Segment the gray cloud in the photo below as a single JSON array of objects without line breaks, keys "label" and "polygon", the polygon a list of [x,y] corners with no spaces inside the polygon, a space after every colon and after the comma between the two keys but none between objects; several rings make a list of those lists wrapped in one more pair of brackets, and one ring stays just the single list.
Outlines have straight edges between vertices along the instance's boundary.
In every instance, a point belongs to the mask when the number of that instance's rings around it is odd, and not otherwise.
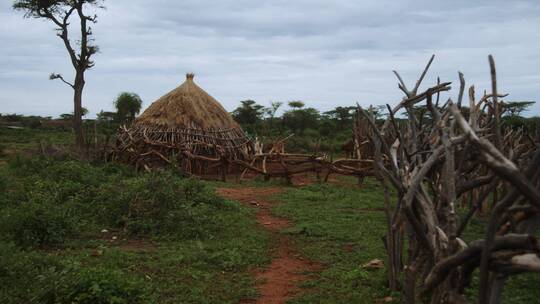
[{"label": "gray cloud", "polygon": [[[321,1],[309,0],[281,1],[224,0],[218,1],[117,0],[105,2],[107,9],[99,12],[99,22],[95,27],[95,38],[102,51],[96,57],[96,67],[89,71],[84,104],[94,113],[112,108],[112,100],[120,91],[133,91],[141,95],[147,105],[183,81],[185,72],[192,71],[197,74],[196,81],[232,111],[241,99],[252,98],[263,104],[273,100],[285,101],[299,99],[316,108],[327,110],[338,105],[396,103],[401,97],[391,70],[398,69],[407,81],[412,83],[431,54],[436,53],[437,57],[427,81],[433,83],[438,75],[444,80],[457,81],[457,70],[464,72],[469,84],[475,84],[478,90],[489,87],[488,53],[494,54],[499,72],[501,89],[512,94],[509,98],[516,100],[539,100],[540,35],[537,29],[540,24],[540,4],[536,1],[435,1],[419,0],[397,1]],[[0,99],[0,112],[53,115],[71,111],[71,91],[60,83],[46,80],[50,71],[73,75],[66,54],[51,25],[43,21],[22,18],[22,13],[11,11],[9,0],[0,4]],[[540,105],[536,105],[529,115],[540,115]]]}]

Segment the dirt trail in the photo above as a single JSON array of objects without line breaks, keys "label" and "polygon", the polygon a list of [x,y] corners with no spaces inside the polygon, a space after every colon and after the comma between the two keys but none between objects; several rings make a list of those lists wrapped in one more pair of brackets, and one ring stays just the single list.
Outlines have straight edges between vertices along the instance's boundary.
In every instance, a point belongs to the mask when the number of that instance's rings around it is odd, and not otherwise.
[{"label": "dirt trail", "polygon": [[262,269],[256,272],[257,281],[262,282],[259,286],[260,296],[257,300],[251,301],[244,301],[241,303],[274,304],[279,304],[284,303],[290,298],[301,291],[297,284],[302,281],[308,279],[307,272],[316,270],[318,265],[302,257],[293,247],[289,238],[279,233],[283,229],[288,227],[292,224],[286,219],[271,215],[271,206],[276,203],[268,200],[268,196],[282,192],[282,189],[275,187],[266,187],[264,188],[221,188],[217,189],[218,194],[225,198],[230,199],[237,200],[247,205],[258,208],[257,219],[260,224],[273,233],[275,239],[272,251],[273,258],[271,263],[266,269]]}]

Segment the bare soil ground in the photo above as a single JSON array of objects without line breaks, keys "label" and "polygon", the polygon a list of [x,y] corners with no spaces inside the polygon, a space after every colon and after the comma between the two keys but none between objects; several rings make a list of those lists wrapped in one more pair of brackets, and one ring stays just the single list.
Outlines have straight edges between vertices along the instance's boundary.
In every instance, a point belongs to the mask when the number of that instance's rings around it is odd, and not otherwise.
[{"label": "bare soil ground", "polygon": [[290,227],[291,223],[286,219],[275,216],[271,214],[271,206],[277,202],[268,199],[269,196],[282,192],[283,190],[277,187],[256,188],[221,188],[217,189],[217,193],[223,197],[228,199],[237,200],[245,204],[258,209],[257,216],[257,221],[266,229],[272,232],[274,237],[272,252],[273,258],[268,268],[257,270],[255,274],[259,287],[260,297],[255,300],[246,300],[241,303],[273,304],[284,303],[293,296],[302,291],[298,284],[309,278],[309,273],[316,271],[320,266],[302,256],[294,247],[289,237],[279,233],[283,229]]}]

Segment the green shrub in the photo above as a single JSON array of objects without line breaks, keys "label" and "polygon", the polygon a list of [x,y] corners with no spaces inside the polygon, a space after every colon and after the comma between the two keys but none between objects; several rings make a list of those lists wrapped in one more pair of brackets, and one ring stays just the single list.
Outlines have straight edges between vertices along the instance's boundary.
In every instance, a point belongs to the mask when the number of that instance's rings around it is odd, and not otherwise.
[{"label": "green shrub", "polygon": [[63,244],[67,237],[74,234],[75,230],[75,219],[69,215],[67,209],[48,203],[28,202],[24,202],[16,206],[11,206],[3,209],[0,224],[0,231],[4,237],[23,247],[45,247]]},{"label": "green shrub", "polygon": [[116,183],[103,185],[98,192],[94,206],[99,206],[99,212],[102,218],[107,220],[107,224],[122,229],[135,236],[166,235],[187,238],[200,238],[214,226],[213,213],[211,209],[219,206],[222,200],[208,190],[201,182],[191,179],[182,179],[166,172],[162,172],[140,177],[122,180]]},{"label": "green shrub", "polygon": [[77,303],[83,304],[98,303],[144,303],[146,298],[146,290],[141,282],[130,278],[121,272],[99,268],[89,268],[83,267],[78,264],[63,264],[53,257],[44,255],[34,252],[23,252],[11,243],[0,242],[0,293],[0,303],[42,303],[49,304],[64,303],[68,304]]},{"label": "green shrub", "polygon": [[18,157],[9,163],[6,173],[10,178],[9,191],[0,197],[3,202],[0,218],[0,231],[4,239],[12,240],[18,245],[25,247],[49,247],[63,244],[69,237],[74,236],[83,226],[92,221],[92,216],[90,203],[94,195],[95,187],[91,186],[99,184],[96,170],[85,164],[72,161],[58,161],[45,158],[29,159]]},{"label": "green shrub", "polygon": [[0,213],[2,209],[3,208],[8,205],[9,200],[8,199],[8,188],[10,183],[9,182],[10,180],[8,175],[5,169],[5,167],[0,167]]},{"label": "green shrub", "polygon": [[37,294],[38,303],[95,304],[122,304],[141,303],[145,302],[146,292],[144,285],[138,280],[131,279],[121,272],[102,268],[83,268],[77,265],[71,265],[58,272],[50,273],[38,277],[39,282],[43,288]]},{"label": "green shrub", "polygon": [[37,172],[42,170],[47,165],[42,158],[30,158],[24,157],[18,154],[14,158],[9,161],[8,165],[11,172],[16,174],[17,176],[33,174]]},{"label": "green shrub", "polygon": [[196,238],[211,237],[211,232],[217,230],[219,220],[214,209],[227,205],[201,182],[195,179],[182,178],[170,171],[155,172],[151,174],[137,174],[130,168],[114,164],[95,166],[72,160],[60,161],[48,158],[26,159],[18,157],[11,162],[8,171],[15,183],[7,197],[8,201],[0,227],[9,238],[24,247],[37,246],[45,247],[64,243],[66,239],[78,232],[91,234],[106,228],[121,230],[132,236],[162,236],[191,239]]},{"label": "green shrub", "polygon": [[6,190],[7,190],[8,181],[8,177],[0,171],[0,196],[4,195]]},{"label": "green shrub", "polygon": [[57,181],[69,179],[70,180],[81,182],[94,182],[99,177],[101,181],[105,176],[98,168],[86,163],[70,159],[60,156],[58,158],[48,157],[26,157],[19,154],[12,159],[8,163],[11,173],[19,177],[25,177],[35,175],[45,179],[51,179]]},{"label": "green shrub", "polygon": [[31,129],[36,129],[42,126],[40,119],[36,117],[36,118],[33,117],[26,120],[22,123],[24,127],[27,127]]},{"label": "green shrub", "polygon": [[43,287],[36,281],[41,277],[47,277],[52,278],[56,271],[61,268],[60,264],[50,257],[44,256],[34,252],[28,252],[22,251],[13,244],[0,241],[0,283],[0,303],[39,303],[35,298]]},{"label": "green shrub", "polygon": [[137,175],[137,173],[134,169],[133,167],[126,165],[117,163],[109,162],[104,164],[100,167],[100,168],[103,173],[103,174],[110,175],[121,175],[127,177],[133,177]]}]

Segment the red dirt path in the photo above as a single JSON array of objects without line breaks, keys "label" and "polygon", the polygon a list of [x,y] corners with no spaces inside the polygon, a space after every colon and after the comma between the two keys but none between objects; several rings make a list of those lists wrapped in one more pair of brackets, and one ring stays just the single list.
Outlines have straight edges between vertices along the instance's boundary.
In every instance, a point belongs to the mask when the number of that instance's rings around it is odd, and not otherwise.
[{"label": "red dirt path", "polygon": [[261,282],[259,286],[260,295],[259,299],[242,301],[241,303],[274,304],[279,304],[284,303],[293,296],[301,291],[297,284],[309,278],[306,273],[317,270],[318,265],[302,257],[293,247],[290,239],[286,236],[279,234],[279,231],[290,226],[290,222],[286,219],[278,217],[272,215],[270,210],[272,205],[277,203],[267,199],[268,196],[282,192],[282,189],[276,187],[254,188],[247,188],[221,188],[217,189],[217,193],[224,198],[236,200],[252,207],[258,208],[257,217],[259,224],[272,232],[275,238],[274,247],[272,251],[273,259],[268,268],[256,271],[256,278],[258,282]]}]

